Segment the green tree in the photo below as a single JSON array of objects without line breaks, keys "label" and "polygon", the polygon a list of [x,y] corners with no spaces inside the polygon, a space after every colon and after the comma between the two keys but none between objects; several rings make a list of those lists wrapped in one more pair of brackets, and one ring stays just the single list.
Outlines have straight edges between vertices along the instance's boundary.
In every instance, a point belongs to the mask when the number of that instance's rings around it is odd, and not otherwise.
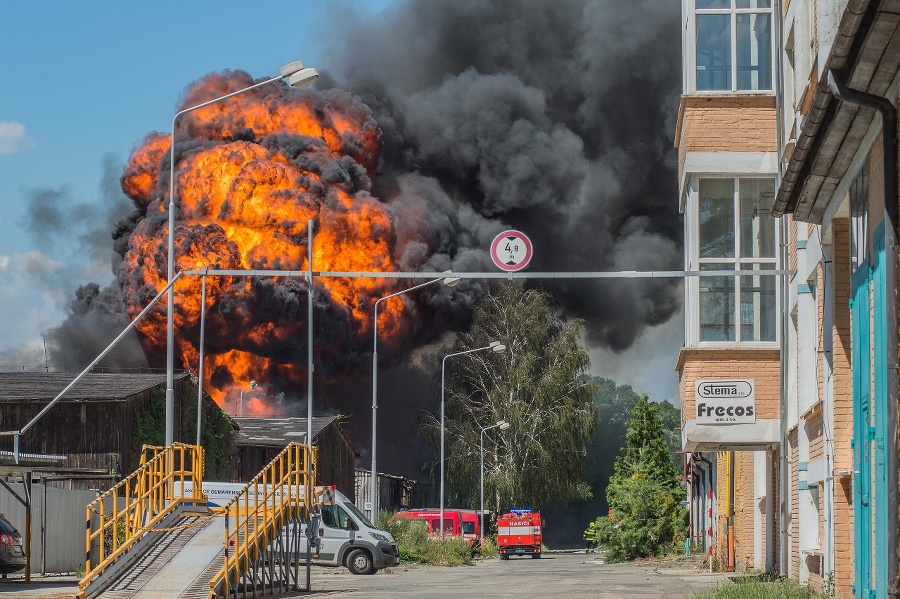
[{"label": "green tree", "polygon": [[685,509],[679,504],[684,492],[677,479],[677,472],[668,447],[658,405],[651,402],[646,395],[642,395],[631,412],[623,450],[616,459],[614,472],[606,492],[608,503],[611,509],[609,516],[597,518],[599,542],[610,562],[664,554],[678,547],[685,535]]},{"label": "green tree", "polygon": [[[584,324],[578,320],[567,323],[547,292],[506,284],[487,294],[475,312],[470,333],[459,336],[452,353],[483,347],[496,339],[507,346],[504,354],[482,351],[450,358],[446,364],[445,451],[449,489],[462,503],[477,507],[479,500],[480,435],[482,428],[504,420],[510,423],[508,430],[493,429],[485,433],[485,505],[496,510],[514,505],[538,508],[547,501],[589,497],[591,491],[582,478],[586,461],[586,447],[596,426],[592,380],[582,376],[589,366],[588,354],[579,344]],[[437,445],[440,432],[439,414],[426,417],[426,430]]]}]

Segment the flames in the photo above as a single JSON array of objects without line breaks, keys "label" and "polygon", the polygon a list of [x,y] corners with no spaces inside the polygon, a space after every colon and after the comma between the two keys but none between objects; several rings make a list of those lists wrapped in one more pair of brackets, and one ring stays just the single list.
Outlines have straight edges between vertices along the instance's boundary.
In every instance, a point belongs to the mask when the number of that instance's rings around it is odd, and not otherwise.
[{"label": "flames", "polygon": [[[182,115],[177,122],[175,150],[175,269],[256,269],[307,270],[307,222],[316,219],[313,253],[314,271],[396,271],[393,224],[386,205],[370,194],[371,176],[379,157],[380,133],[367,107],[342,91],[300,92],[274,83]],[[201,277],[183,277],[175,286],[176,361],[195,372],[199,364],[200,311],[206,308],[204,388],[234,414],[240,391],[253,379],[264,389],[300,393],[306,385],[307,281],[302,278],[207,277],[207,301],[201,306]],[[122,189],[144,212],[128,239],[119,279],[132,318],[166,285],[171,134],[152,133],[132,153],[121,180]],[[358,361],[371,341],[373,302],[395,290],[389,280],[371,278],[348,280],[321,277],[314,281],[314,324],[316,361],[340,370],[341,361]],[[189,107],[252,85],[253,80],[243,72],[208,76],[189,89],[183,105]],[[392,297],[379,312],[379,340],[389,347],[409,332],[402,300]],[[166,340],[166,312],[164,302],[136,326],[150,355],[164,356]],[[270,415],[257,390],[244,393],[243,414]]]}]

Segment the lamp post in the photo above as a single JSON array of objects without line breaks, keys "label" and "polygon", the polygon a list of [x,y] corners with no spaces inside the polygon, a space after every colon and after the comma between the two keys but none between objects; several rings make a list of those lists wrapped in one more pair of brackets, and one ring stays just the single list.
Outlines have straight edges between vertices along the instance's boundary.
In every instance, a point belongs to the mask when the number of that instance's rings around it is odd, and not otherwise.
[{"label": "lamp post", "polygon": [[446,277],[431,280],[401,291],[388,295],[376,300],[374,307],[373,329],[374,335],[372,366],[373,370],[372,403],[372,456],[370,486],[370,501],[371,507],[370,516],[373,522],[377,516],[378,505],[377,494],[377,469],[376,452],[377,390],[377,336],[378,327],[377,323],[378,307],[380,302],[441,281],[448,287],[454,287],[461,279],[454,277]]},{"label": "lamp post", "polygon": [[239,417],[243,417],[243,395],[246,390],[251,389],[257,389],[257,384],[255,381],[251,381],[249,385],[240,392],[239,405]]},{"label": "lamp post", "polygon": [[495,428],[499,428],[499,430],[506,430],[511,426],[506,420],[500,420],[492,425],[482,428],[480,432],[480,499],[479,522],[480,526],[479,533],[479,537],[483,542],[484,530],[483,516],[484,514],[484,456],[483,439],[485,431]]},{"label": "lamp post", "polygon": [[441,538],[444,538],[444,509],[445,497],[444,489],[445,471],[444,462],[445,440],[445,428],[444,424],[445,410],[445,367],[447,359],[451,357],[486,350],[491,350],[495,353],[503,353],[507,347],[499,341],[493,341],[487,346],[449,354],[444,357],[442,361],[441,392],[440,419],[441,424],[440,437],[440,518]]},{"label": "lamp post", "polygon": [[[167,283],[172,281],[174,274],[174,238],[175,216],[174,184],[175,178],[175,130],[177,118],[185,114],[281,79],[286,79],[289,85],[300,88],[309,87],[319,77],[315,68],[305,68],[301,61],[295,61],[281,68],[279,75],[242,89],[185,109],[175,114],[172,121],[172,132],[170,140],[170,176],[168,218],[168,262]],[[167,340],[165,444],[169,446],[173,443],[174,419],[174,287],[169,287],[167,299]]]}]

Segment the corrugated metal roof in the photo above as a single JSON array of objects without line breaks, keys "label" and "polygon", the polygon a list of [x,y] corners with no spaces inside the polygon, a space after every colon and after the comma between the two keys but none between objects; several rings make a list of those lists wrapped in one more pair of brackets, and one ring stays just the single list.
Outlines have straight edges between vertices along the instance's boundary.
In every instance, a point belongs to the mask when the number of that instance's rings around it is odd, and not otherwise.
[{"label": "corrugated metal roof", "polygon": [[[124,401],[125,398],[159,385],[165,386],[166,374],[124,374],[88,373],[59,401]],[[49,402],[77,377],[77,373],[15,372],[0,372],[0,403],[31,402]],[[186,373],[175,374],[176,381],[190,375]]]},{"label": "corrugated metal roof", "polygon": [[[259,418],[237,417],[233,419],[239,427],[235,440],[235,444],[241,446],[253,446],[284,447],[291,442],[305,442],[307,427],[307,419],[295,417],[287,418]],[[312,422],[312,431],[314,440],[322,430],[328,426],[336,419],[333,415],[325,417],[313,417]]]}]

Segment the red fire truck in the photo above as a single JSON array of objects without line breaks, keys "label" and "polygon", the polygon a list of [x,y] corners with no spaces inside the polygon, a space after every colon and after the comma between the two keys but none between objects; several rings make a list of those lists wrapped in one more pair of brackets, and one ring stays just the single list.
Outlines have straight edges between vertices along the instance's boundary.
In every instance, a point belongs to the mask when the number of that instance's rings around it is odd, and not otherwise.
[{"label": "red fire truck", "polygon": [[541,558],[542,532],[542,526],[540,514],[527,508],[521,509],[514,508],[498,518],[498,546],[501,559],[506,560],[512,555],[529,555],[533,558]]}]

